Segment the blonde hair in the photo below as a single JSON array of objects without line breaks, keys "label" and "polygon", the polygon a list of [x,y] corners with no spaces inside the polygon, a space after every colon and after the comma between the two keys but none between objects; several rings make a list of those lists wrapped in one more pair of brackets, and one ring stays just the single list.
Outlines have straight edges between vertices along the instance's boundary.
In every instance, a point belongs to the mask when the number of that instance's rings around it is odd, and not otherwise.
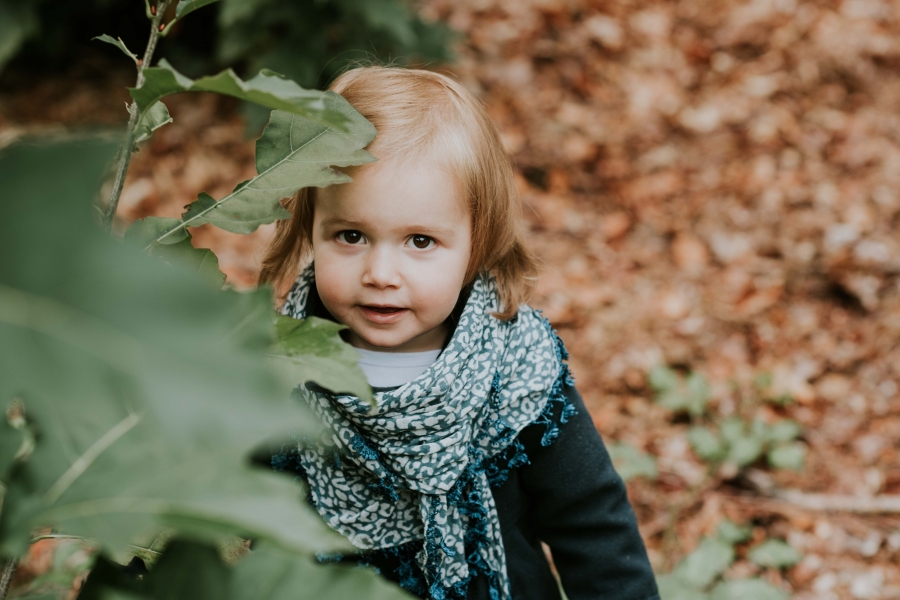
[{"label": "blonde hair", "polygon": [[[507,320],[516,314],[519,305],[527,300],[536,280],[537,264],[535,257],[525,246],[521,205],[512,168],[495,127],[480,101],[459,83],[442,74],[421,70],[374,66],[351,69],[339,76],[328,88],[338,93],[375,126],[379,133],[367,148],[373,155],[401,159],[426,156],[436,160],[455,177],[466,194],[472,218],[472,248],[465,280],[466,286],[482,271],[490,272],[496,279],[502,308],[497,317]],[[283,290],[297,277],[303,261],[311,252],[315,188],[304,188],[285,204],[293,217],[277,223],[275,236],[263,259],[259,283],[271,283],[279,291]]]}]

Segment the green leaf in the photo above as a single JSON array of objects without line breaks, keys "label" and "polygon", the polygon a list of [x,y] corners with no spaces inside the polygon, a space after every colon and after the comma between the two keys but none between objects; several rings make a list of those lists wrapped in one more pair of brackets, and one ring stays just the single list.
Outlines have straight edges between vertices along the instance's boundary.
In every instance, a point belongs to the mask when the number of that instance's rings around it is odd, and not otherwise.
[{"label": "green leaf", "polygon": [[734,580],[720,583],[711,591],[710,600],[789,600],[790,594],[761,579],[753,578]]},{"label": "green leaf", "polygon": [[[217,257],[211,250],[193,247],[190,234],[183,228],[178,227],[181,222],[178,218],[148,217],[133,222],[125,232],[124,240],[138,248],[143,248],[166,263],[184,268],[196,273],[217,289],[221,289],[227,277],[219,270]],[[163,238],[158,242],[154,241],[165,232],[174,230],[172,235]]]},{"label": "green leaf", "polygon": [[704,592],[689,584],[673,574],[669,574],[656,577],[658,587],[661,600],[708,600],[708,595]]},{"label": "green leaf", "polygon": [[806,448],[802,443],[796,442],[776,446],[767,452],[767,458],[768,462],[772,467],[780,469],[789,469],[797,471],[802,470],[805,460],[806,452]]},{"label": "green leaf", "polygon": [[754,376],[753,381],[753,386],[758,390],[764,390],[768,388],[772,385],[773,381],[773,377],[771,373],[767,372],[761,372]]},{"label": "green leaf", "polygon": [[289,112],[319,123],[330,125],[342,130],[349,124],[345,114],[326,106],[326,98],[338,94],[305,89],[275,72],[265,69],[253,78],[244,82],[230,68],[215,75],[193,80],[177,72],[164,58],[156,67],[149,67],[144,70],[144,82],[139,88],[128,88],[142,114],[164,96],[182,92],[213,92],[231,96],[270,108]]},{"label": "green leaf", "polygon": [[276,341],[271,355],[274,360],[285,367],[285,373],[294,386],[311,381],[336,393],[347,393],[369,402],[374,402],[371,388],[364,373],[357,363],[359,356],[355,349],[341,339],[339,333],[345,326],[326,320],[313,317],[301,320],[282,315],[276,315]]},{"label": "green leaf", "polygon": [[699,426],[694,426],[687,432],[688,439],[692,448],[701,459],[709,462],[723,460],[727,453],[727,450],[715,433],[705,427]]},{"label": "green leaf", "polygon": [[752,532],[752,526],[741,526],[729,520],[725,520],[718,525],[717,530],[717,537],[722,540],[728,543],[733,544],[741,543],[750,539]]},{"label": "green leaf", "polygon": [[[23,462],[31,456],[35,445],[35,436],[33,431],[26,421],[24,414],[24,406],[17,400],[11,403],[6,411],[6,418],[0,420],[0,482],[7,482],[9,473],[16,463]],[[2,493],[0,493],[0,499],[2,499]]]},{"label": "green leaf", "polygon": [[[269,123],[257,144],[256,156],[257,176],[251,180],[238,185],[232,193],[217,202],[204,192],[183,214],[180,228],[197,226],[208,223],[231,232],[251,233],[260,225],[287,218],[291,215],[281,204],[281,199],[291,197],[304,187],[321,187],[351,181],[350,177],[332,168],[359,165],[371,162],[375,159],[363,149],[375,136],[375,128],[340,96],[335,94],[325,98],[329,109],[344,111],[349,120],[348,134],[282,111],[273,111]],[[176,228],[156,238],[160,243],[170,235],[177,235]]]},{"label": "green leaf", "polygon": [[734,550],[731,544],[716,538],[705,538],[694,551],[689,554],[678,564],[673,572],[678,578],[696,588],[705,589],[734,562]]},{"label": "green leaf", "polygon": [[622,479],[626,482],[637,477],[644,477],[654,480],[659,476],[655,458],[629,444],[619,442],[609,446],[608,450],[615,469]]},{"label": "green leaf", "polygon": [[768,434],[768,439],[773,442],[789,442],[797,438],[803,430],[800,424],[795,421],[788,419],[782,419],[773,424],[769,429]]},{"label": "green leaf", "polygon": [[[214,292],[192,275],[168,267],[101,233],[93,224],[89,209],[115,149],[108,141],[84,140],[55,145],[23,144],[7,149],[0,159],[0,189],[21,201],[0,203],[0,255],[18,258],[0,262],[0,398],[21,397],[28,420],[38,436],[33,455],[11,472],[0,515],[0,553],[20,556],[36,528],[52,527],[64,533],[90,537],[109,550],[124,549],[133,540],[168,527],[213,541],[232,534],[272,541],[283,547],[308,552],[345,545],[302,500],[303,492],[291,479],[251,466],[247,457],[264,441],[311,427],[308,415],[293,402],[262,351],[271,336],[271,299],[266,289],[250,294]],[[0,429],[3,447],[10,432]],[[47,177],[47,165],[53,165],[53,177]]]},{"label": "green leaf", "polygon": [[746,436],[734,440],[729,448],[727,459],[735,464],[739,467],[743,467],[756,461],[762,453],[763,447],[763,442],[759,439],[754,437]]},{"label": "green leaf", "polygon": [[680,384],[680,379],[677,373],[671,369],[663,365],[659,365],[652,367],[648,374],[648,382],[651,388],[658,392],[674,390],[678,388]]},{"label": "green leaf", "polygon": [[749,551],[748,555],[749,559],[756,564],[763,567],[776,568],[783,568],[790,567],[796,564],[801,560],[802,556],[799,552],[783,541],[776,539],[768,539]]},{"label": "green leaf", "polygon": [[135,134],[135,143],[139,143],[150,139],[154,131],[167,124],[173,122],[165,104],[159,100],[141,114],[136,125]]},{"label": "green leaf", "polygon": [[179,265],[197,273],[203,280],[207,281],[216,289],[220,289],[225,285],[226,275],[220,271],[217,257],[210,249],[194,247],[188,238],[176,244],[159,245],[154,248],[152,254],[160,258],[168,264]]},{"label": "green leaf", "polygon": [[131,58],[137,66],[139,59],[137,55],[131,52],[120,38],[113,38],[106,34],[102,34],[91,39],[94,40],[98,40],[112,45],[120,49],[123,53]]},{"label": "green leaf", "polygon": [[124,233],[124,240],[138,248],[145,247],[149,244],[156,242],[160,244],[176,244],[191,237],[185,229],[177,229],[164,238],[159,239],[162,234],[172,230],[180,224],[182,220],[175,218],[153,217],[148,217],[134,221]]},{"label": "green leaf", "polygon": [[219,0],[181,0],[178,4],[176,9],[175,20],[179,20],[188,14],[204,6],[214,3]]},{"label": "green leaf", "polygon": [[39,28],[39,21],[37,11],[37,4],[32,2],[0,2],[0,71],[4,68],[6,64],[17,52],[23,43],[37,32]]},{"label": "green leaf", "polygon": [[711,396],[710,388],[704,376],[698,373],[692,372],[686,377],[686,407],[689,413],[697,416],[701,415],[705,412],[707,404]]},{"label": "green leaf", "polygon": [[655,400],[661,406],[674,412],[686,411],[688,407],[687,397],[683,391],[678,389],[673,389],[671,390],[663,390],[657,393]]},{"label": "green leaf", "polygon": [[738,416],[725,418],[719,426],[719,433],[722,439],[726,444],[730,445],[734,443],[739,439],[743,438],[744,436],[746,425],[744,421]]},{"label": "green leaf", "polygon": [[112,592],[146,600],[334,600],[356,599],[377,600],[403,600],[412,598],[396,586],[386,581],[373,570],[342,566],[320,565],[309,559],[288,553],[262,543],[230,569],[222,560],[216,549],[209,545],[176,538],[167,548],[154,568],[140,580],[125,576],[121,568],[102,556],[84,585],[78,600],[106,600]]},{"label": "green leaf", "polygon": [[[345,566],[319,565],[308,559],[294,556],[267,545],[261,545],[236,565],[230,599],[258,598],[268,600],[317,600],[332,599],[401,600],[413,598],[398,587],[388,582],[371,570]],[[265,597],[259,594],[264,589]]]}]

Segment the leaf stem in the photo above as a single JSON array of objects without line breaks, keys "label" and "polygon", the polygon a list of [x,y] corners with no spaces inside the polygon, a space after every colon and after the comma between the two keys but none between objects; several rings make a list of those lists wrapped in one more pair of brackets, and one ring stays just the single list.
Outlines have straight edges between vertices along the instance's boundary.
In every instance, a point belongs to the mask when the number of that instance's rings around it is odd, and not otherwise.
[{"label": "leaf stem", "polygon": [[6,600],[8,594],[11,586],[11,583],[17,569],[19,562],[19,558],[9,558],[7,561],[0,577],[0,600]]},{"label": "leaf stem", "polygon": [[[136,102],[133,101],[128,108],[130,116],[125,139],[119,151],[117,159],[118,165],[113,186],[103,219],[103,225],[107,232],[111,229],[134,147],[135,128],[140,115]],[[146,49],[142,60],[138,67],[136,87],[140,87],[144,82],[144,69],[150,65],[161,32],[159,26],[171,0],[159,0],[156,6],[156,14],[152,17],[150,35]]]}]

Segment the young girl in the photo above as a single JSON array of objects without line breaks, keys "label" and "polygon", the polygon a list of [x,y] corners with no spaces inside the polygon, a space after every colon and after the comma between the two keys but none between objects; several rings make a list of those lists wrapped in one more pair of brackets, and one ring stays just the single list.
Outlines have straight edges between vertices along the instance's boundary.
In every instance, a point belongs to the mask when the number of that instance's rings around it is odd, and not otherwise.
[{"label": "young girl", "polygon": [[355,347],[378,402],[375,410],[355,397],[333,393],[311,384],[297,391],[324,421],[334,445],[295,447],[275,457],[275,468],[297,472],[308,484],[311,502],[329,525],[348,538],[360,552],[333,560],[371,565],[418,597],[437,599],[559,599],[561,594],[541,545],[548,544],[568,600],[598,599],[649,600],[658,597],[655,582],[626,492],[568,372],[564,346],[541,313],[523,304],[535,280],[536,262],[523,243],[524,231],[512,170],[492,122],[477,99],[451,78],[427,71],[371,67],[346,71],[330,86],[376,126],[378,134],[368,149],[379,161],[347,170],[353,182],[321,189],[304,189],[291,202],[292,219],[280,222],[260,277],[281,290],[294,281],[281,312],[294,317],[319,316],[347,325],[345,340]]}]

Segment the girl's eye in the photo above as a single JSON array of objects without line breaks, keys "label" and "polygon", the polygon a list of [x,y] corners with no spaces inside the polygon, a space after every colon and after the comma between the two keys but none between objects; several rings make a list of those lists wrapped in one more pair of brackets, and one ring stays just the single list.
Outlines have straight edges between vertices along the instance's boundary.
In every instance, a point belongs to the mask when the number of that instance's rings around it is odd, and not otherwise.
[{"label": "girl's eye", "polygon": [[346,231],[342,231],[337,234],[338,240],[344,243],[353,245],[358,244],[364,240],[364,238],[361,232],[353,230],[348,230]]},{"label": "girl's eye", "polygon": [[427,236],[421,235],[413,235],[410,240],[413,246],[418,249],[427,249],[431,247],[434,243],[434,239]]}]

